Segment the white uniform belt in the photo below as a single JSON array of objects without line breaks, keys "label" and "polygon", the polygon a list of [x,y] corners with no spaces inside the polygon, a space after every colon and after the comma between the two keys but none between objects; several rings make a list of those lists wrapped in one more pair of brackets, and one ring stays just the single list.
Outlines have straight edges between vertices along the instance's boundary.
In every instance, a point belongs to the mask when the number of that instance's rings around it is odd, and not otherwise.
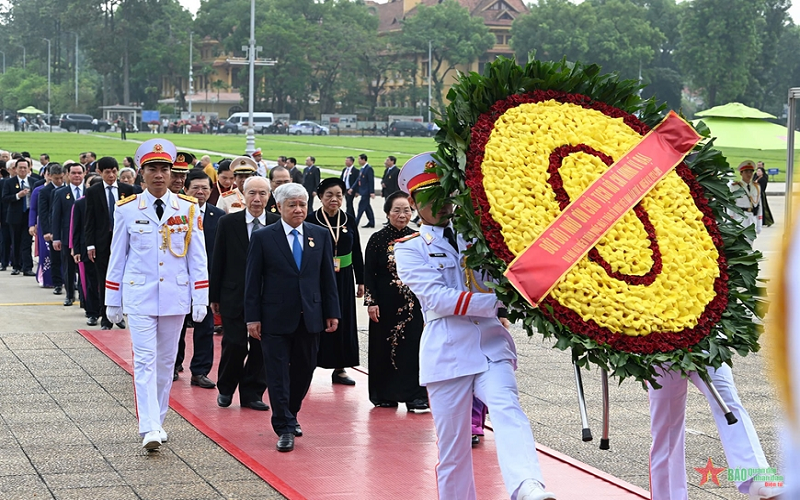
[{"label": "white uniform belt", "polygon": [[424,315],[425,315],[425,321],[427,322],[431,322],[437,319],[443,318],[444,317],[451,316],[453,315],[445,314],[440,314],[434,311],[426,311]]}]

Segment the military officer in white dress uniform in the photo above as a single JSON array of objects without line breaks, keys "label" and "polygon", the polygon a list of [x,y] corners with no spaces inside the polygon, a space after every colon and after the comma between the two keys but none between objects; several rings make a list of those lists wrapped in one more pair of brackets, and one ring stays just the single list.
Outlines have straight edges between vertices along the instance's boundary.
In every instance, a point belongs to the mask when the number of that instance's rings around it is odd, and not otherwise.
[{"label": "military officer in white dress uniform", "polygon": [[488,406],[494,425],[498,458],[508,495],[515,500],[536,500],[555,499],[554,495],[543,490],[544,484],[529,420],[520,406],[515,376],[516,352],[512,338],[497,316],[501,304],[489,290],[465,266],[461,253],[468,245],[448,224],[453,205],[446,205],[435,214],[430,204],[418,206],[414,198],[415,193],[439,182],[436,174],[428,170],[435,163],[429,152],[408,160],[399,175],[399,188],[409,194],[423,222],[418,234],[407,237],[395,244],[395,258],[399,277],[418,298],[426,321],[420,344],[420,384],[427,387],[438,440],[439,460],[437,470],[439,500],[475,500],[476,494],[471,453],[471,414],[474,395]]},{"label": "military officer in white dress uniform", "polygon": [[760,222],[762,215],[763,206],[760,202],[761,198],[760,187],[758,183],[753,178],[755,163],[750,160],[746,160],[739,165],[738,169],[741,176],[741,180],[730,182],[728,186],[735,199],[735,204],[744,211],[744,217],[740,214],[729,211],[730,215],[741,223],[745,228],[755,224],[757,234],[761,233],[761,226]]},{"label": "military officer in white dress uniform", "polygon": [[245,199],[242,190],[247,179],[255,175],[257,170],[257,164],[252,158],[245,156],[241,156],[233,159],[230,165],[230,169],[234,174],[237,187],[220,195],[216,206],[222,209],[227,213],[234,213],[245,209]]},{"label": "military officer in white dress uniform", "polygon": [[152,139],[145,142],[137,149],[135,160],[142,173],[148,189],[142,193],[122,199],[117,204],[114,215],[114,233],[105,285],[108,316],[115,323],[122,320],[123,313],[127,314],[133,348],[134,380],[139,429],[145,450],[157,449],[168,437],[162,426],[167,411],[180,330],[186,315],[191,311],[194,322],[201,322],[206,315],[208,303],[208,267],[199,209],[193,197],[169,192],[170,172],[176,153],[174,145],[165,139]]}]

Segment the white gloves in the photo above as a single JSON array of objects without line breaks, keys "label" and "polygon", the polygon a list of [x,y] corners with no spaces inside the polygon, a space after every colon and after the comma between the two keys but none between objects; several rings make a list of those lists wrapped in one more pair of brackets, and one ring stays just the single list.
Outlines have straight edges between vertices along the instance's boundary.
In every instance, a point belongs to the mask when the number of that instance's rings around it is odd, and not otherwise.
[{"label": "white gloves", "polygon": [[205,318],[207,314],[207,306],[203,305],[193,305],[192,310],[192,316],[193,322],[198,323],[202,322]]},{"label": "white gloves", "polygon": [[123,319],[123,308],[116,306],[106,306],[106,315],[109,320],[113,323],[120,323]]}]

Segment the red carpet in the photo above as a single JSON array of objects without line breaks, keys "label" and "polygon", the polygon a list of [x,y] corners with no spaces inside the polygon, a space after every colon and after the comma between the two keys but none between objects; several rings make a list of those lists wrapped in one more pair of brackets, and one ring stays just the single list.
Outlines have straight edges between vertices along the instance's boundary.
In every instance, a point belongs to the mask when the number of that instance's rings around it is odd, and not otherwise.
[{"label": "red carpet", "polygon": [[[238,408],[238,394],[230,408],[219,408],[216,404],[217,391],[190,386],[188,367],[192,350],[190,329],[187,335],[186,369],[172,388],[170,406],[201,431],[288,498],[292,499],[357,500],[395,498],[421,500],[437,498],[435,472],[437,457],[436,440],[431,414],[409,414],[402,405],[398,410],[373,408],[367,397],[367,374],[348,370],[357,383],[355,387],[331,386],[329,370],[318,370],[299,417],[305,436],[296,439],[295,450],[289,454],[275,451],[276,437],[272,431],[269,421],[271,413]],[[539,456],[548,489],[558,495],[559,500],[586,499],[588,491],[595,499],[635,499],[650,498],[648,492],[540,445]],[[507,499],[496,457],[492,433],[487,431],[486,439],[473,452],[478,498],[488,500]],[[83,336],[128,372],[132,373],[130,339],[128,331],[78,330]],[[215,380],[220,348],[220,336],[215,336],[215,365],[210,377]],[[164,426],[169,433],[170,422],[168,418]]]}]

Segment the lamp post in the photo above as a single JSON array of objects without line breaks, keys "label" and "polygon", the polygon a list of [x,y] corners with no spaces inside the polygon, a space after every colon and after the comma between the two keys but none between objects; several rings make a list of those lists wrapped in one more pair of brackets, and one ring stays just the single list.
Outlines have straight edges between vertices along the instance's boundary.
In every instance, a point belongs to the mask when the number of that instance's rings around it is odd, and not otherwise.
[{"label": "lamp post", "polygon": [[193,32],[190,32],[189,58],[189,76],[188,85],[189,83],[188,94],[189,97],[188,102],[188,111],[191,115],[192,109],[192,97],[194,93],[193,84]]},{"label": "lamp post", "polygon": [[26,67],[26,50],[24,46],[19,44],[14,44],[17,46],[22,48],[23,50],[23,69],[27,68]]},{"label": "lamp post", "polygon": [[75,111],[78,111],[77,106],[78,108],[78,70],[79,72],[78,59],[79,37],[78,32],[72,31],[64,31],[65,33],[74,34],[75,36],[75,75],[74,79],[75,105],[76,108]]},{"label": "lamp post", "polygon": [[431,121],[431,106],[432,84],[432,41],[429,40],[428,61],[428,123],[432,122]]},{"label": "lamp post", "polygon": [[51,132],[50,122],[51,120],[50,112],[51,114],[51,40],[46,38],[42,38],[47,42],[48,48],[48,91],[47,114],[47,120],[48,128]]},{"label": "lamp post", "polygon": [[1,51],[0,50],[0,54],[2,54],[2,74],[5,74],[5,52]]}]

